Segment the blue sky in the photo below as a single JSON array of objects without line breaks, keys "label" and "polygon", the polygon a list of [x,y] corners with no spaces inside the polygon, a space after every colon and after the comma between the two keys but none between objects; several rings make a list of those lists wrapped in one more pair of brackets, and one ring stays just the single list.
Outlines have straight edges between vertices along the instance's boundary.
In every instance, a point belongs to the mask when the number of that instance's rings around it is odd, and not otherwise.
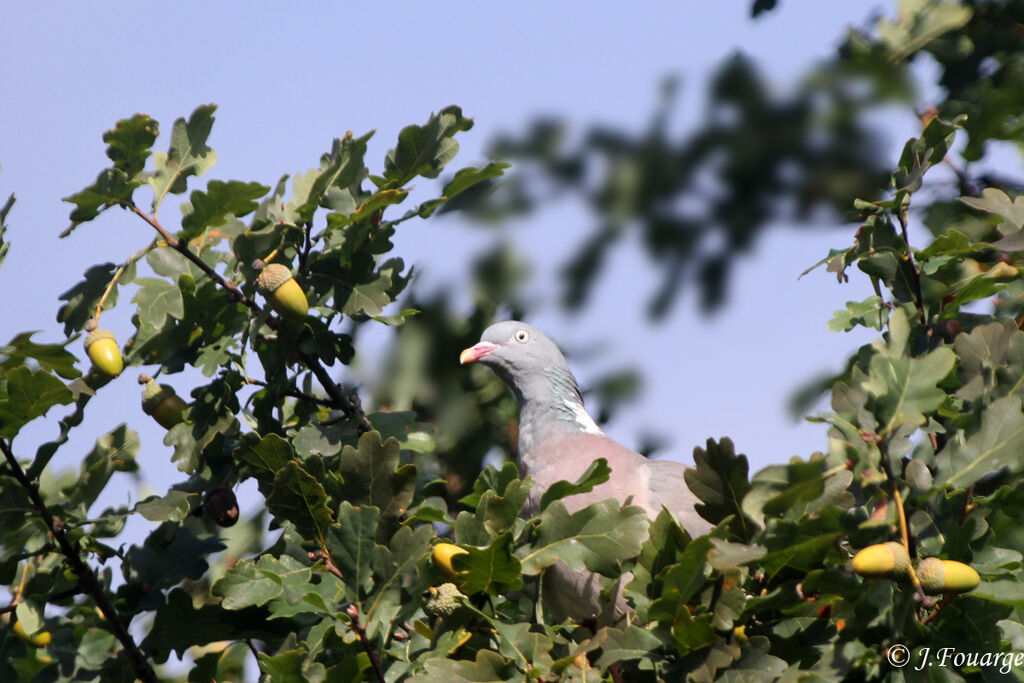
[{"label": "blue sky", "polygon": [[[0,12],[0,58],[4,103],[0,111],[0,197],[15,192],[19,200],[8,219],[11,251],[0,271],[0,340],[24,330],[43,330],[37,340],[58,341],[62,332],[54,320],[59,297],[93,263],[122,261],[151,238],[150,228],[132,216],[112,211],[60,241],[71,206],[59,200],[90,183],[106,162],[101,134],[118,119],[142,111],[159,120],[166,135],[175,119],[210,101],[219,105],[211,142],[220,160],[206,177],[273,183],[283,174],[305,171],[346,131],[377,130],[367,159],[378,166],[400,130],[448,104],[458,104],[478,125],[462,138],[457,165],[478,164],[493,134],[519,131],[536,114],[562,115],[580,128],[597,122],[637,131],[648,122],[662,77],[677,74],[684,85],[674,126],[680,136],[703,118],[702,87],[715,65],[737,50],[755,58],[774,86],[782,93],[815,61],[829,56],[848,25],[863,22],[875,10],[894,11],[887,2],[791,2],[758,21],[749,20],[749,2],[691,3],[665,0],[629,7],[615,2],[563,3],[376,2],[372,3],[8,3]],[[867,281],[840,286],[822,271],[797,281],[797,275],[833,247],[847,246],[853,231],[809,232],[779,226],[735,271],[730,306],[710,320],[697,315],[692,295],[684,297],[666,323],[650,328],[639,305],[656,282],[636,245],[617,252],[584,314],[569,319],[551,306],[531,320],[569,347],[607,341],[607,352],[576,370],[582,381],[627,363],[643,369],[647,382],[642,398],[610,424],[609,432],[629,445],[648,432],[672,439],[671,457],[683,460],[708,437],[731,436],[756,469],[827,447],[824,428],[791,420],[785,406],[794,386],[824,370],[837,370],[848,352],[871,337],[832,334],[825,326],[835,308],[870,295]],[[143,487],[111,492],[106,503],[133,501],[180,479],[162,442],[163,432],[139,411],[135,368],[104,389],[72,442],[54,461],[60,467],[74,467],[99,436],[125,420],[143,436]],[[420,286],[459,283],[466,260],[496,239],[495,232],[466,229],[455,217],[404,225],[396,240],[397,252],[422,272]],[[534,268],[534,291],[553,287],[554,273],[592,223],[584,211],[570,201],[504,228]],[[56,433],[57,410],[16,438],[16,451],[24,458]],[[905,112],[891,118],[892,159],[915,129],[914,117]],[[131,333],[126,306],[103,320],[124,341]]]}]

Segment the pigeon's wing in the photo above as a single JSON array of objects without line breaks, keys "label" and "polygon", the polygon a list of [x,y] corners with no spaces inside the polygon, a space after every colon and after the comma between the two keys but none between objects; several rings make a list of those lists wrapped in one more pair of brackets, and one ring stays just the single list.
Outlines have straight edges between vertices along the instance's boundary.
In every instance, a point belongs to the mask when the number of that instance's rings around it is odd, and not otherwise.
[{"label": "pigeon's wing", "polygon": [[690,535],[695,536],[708,532],[713,526],[698,515],[694,505],[700,502],[687,485],[684,478],[687,467],[678,462],[663,460],[648,460],[646,464],[649,469],[650,502],[659,510],[663,505],[674,513]]}]

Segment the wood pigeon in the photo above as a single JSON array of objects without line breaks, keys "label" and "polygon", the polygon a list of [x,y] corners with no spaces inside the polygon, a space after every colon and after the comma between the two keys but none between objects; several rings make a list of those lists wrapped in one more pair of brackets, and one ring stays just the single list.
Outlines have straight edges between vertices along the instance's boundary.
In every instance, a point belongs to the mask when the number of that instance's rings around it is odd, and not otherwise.
[{"label": "wood pigeon", "polygon": [[[566,497],[562,500],[571,513],[595,502],[611,498],[641,506],[652,520],[664,506],[674,513],[692,537],[709,531],[712,525],[698,515],[694,506],[698,500],[684,482],[685,466],[676,462],[650,460],[608,437],[586,411],[578,385],[564,357],[554,342],[534,327],[518,321],[505,321],[493,325],[485,330],[479,343],[461,352],[460,363],[479,362],[491,368],[512,389],[519,407],[518,463],[521,475],[531,477],[534,481],[524,513],[533,515],[545,490],[559,480],[576,481],[597,458],[605,458],[611,470],[609,480],[588,492]],[[564,564],[557,564],[545,573],[544,586],[545,601],[558,619],[569,617],[579,620],[596,617],[601,611],[599,578],[596,574],[571,572]],[[620,596],[611,612],[615,620],[626,612],[626,606]]]}]

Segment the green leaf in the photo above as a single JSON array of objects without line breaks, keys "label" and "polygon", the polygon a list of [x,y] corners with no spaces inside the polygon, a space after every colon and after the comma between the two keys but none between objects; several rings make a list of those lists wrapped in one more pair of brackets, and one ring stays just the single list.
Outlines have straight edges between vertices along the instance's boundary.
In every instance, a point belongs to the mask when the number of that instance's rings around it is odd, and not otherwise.
[{"label": "green leaf", "polygon": [[198,190],[192,192],[190,196],[191,211],[183,210],[182,229],[177,238],[187,241],[199,236],[205,229],[224,224],[228,215],[242,217],[254,211],[258,206],[257,200],[264,196],[271,188],[256,182],[227,181],[211,180],[208,184],[205,192]]},{"label": "green leaf", "polygon": [[408,683],[491,683],[523,680],[523,674],[516,669],[514,662],[491,650],[481,649],[476,652],[475,660],[461,660],[438,657],[428,659],[425,664],[425,672],[411,677]]},{"label": "green leaf", "polygon": [[694,467],[686,470],[684,476],[686,484],[702,503],[697,504],[696,509],[703,518],[715,524],[732,517],[730,525],[741,538],[749,539],[754,530],[750,519],[744,514],[742,503],[750,488],[748,480],[749,465],[745,455],[736,453],[731,439],[723,438],[720,443],[708,438],[705,449],[694,447]]},{"label": "green leaf", "polygon": [[944,122],[936,116],[928,124],[919,138],[912,138],[906,143],[897,168],[892,177],[896,190],[897,200],[902,202],[901,195],[907,195],[920,189],[924,173],[933,166],[941,163],[948,153],[961,122],[965,117],[959,117],[950,123]]},{"label": "green leaf", "polygon": [[192,504],[192,499],[198,499],[200,495],[180,490],[171,490],[164,496],[149,496],[135,505],[133,511],[140,514],[149,521],[160,522],[170,521],[179,522],[187,518],[191,510]]},{"label": "green leaf", "polygon": [[263,652],[257,653],[260,670],[264,675],[261,679],[278,683],[320,683],[327,679],[327,671],[323,664],[316,661],[305,648],[296,648],[291,650],[281,651],[273,655]]},{"label": "green leaf", "polygon": [[370,594],[374,579],[374,562],[382,549],[377,545],[375,540],[380,517],[380,511],[371,506],[355,507],[344,500],[339,506],[337,523],[330,526],[327,535],[326,546],[332,561],[344,578],[346,599],[358,605]]},{"label": "green leaf", "polygon": [[956,395],[966,400],[975,400],[995,389],[999,370],[1006,366],[1010,342],[1016,335],[1024,336],[1011,320],[980,325],[969,332],[957,335],[954,341],[954,349],[960,360],[957,373],[962,384]]},{"label": "green leaf", "polygon": [[138,434],[122,424],[111,432],[99,438],[90,453],[83,460],[78,479],[72,484],[64,488],[63,492],[72,505],[81,505],[85,511],[93,504],[115,472],[135,472],[138,468],[136,460],[141,444]]},{"label": "green leaf", "polygon": [[158,122],[145,114],[135,114],[134,116],[118,121],[114,128],[103,134],[103,141],[108,144],[106,155],[114,164],[114,168],[124,173],[126,177],[133,180],[144,170],[145,164],[151,153],[151,148],[158,135]]},{"label": "green leaf", "polygon": [[453,568],[459,573],[458,583],[460,590],[467,594],[482,592],[500,595],[509,590],[515,590],[521,587],[522,570],[520,561],[511,554],[512,534],[509,532],[496,537],[491,543],[484,547],[470,546],[465,547],[466,552],[452,557]]},{"label": "green leaf", "polygon": [[93,220],[103,211],[113,206],[120,205],[133,206],[132,196],[137,184],[130,181],[123,171],[113,168],[108,168],[100,172],[93,183],[82,190],[62,200],[76,205],[70,214],[71,225],[58,236],[67,237],[79,224]]},{"label": "green leaf", "polygon": [[525,574],[537,574],[546,567],[561,561],[575,571],[589,570],[611,576],[618,575],[622,561],[639,553],[647,532],[648,520],[642,508],[633,505],[622,507],[617,500],[609,499],[588,506],[574,514],[570,514],[562,501],[553,501],[541,515],[537,540],[532,549],[520,556]]},{"label": "green leaf", "polygon": [[983,476],[1004,466],[1010,467],[1014,472],[1020,472],[1022,463],[1021,454],[1024,450],[1024,415],[1019,394],[998,398],[982,413],[980,429],[962,444],[952,441],[935,457],[939,468],[936,484],[958,487],[965,487],[975,482]]},{"label": "green leaf", "polygon": [[168,153],[158,152],[154,154],[155,174],[148,180],[154,194],[153,211],[157,210],[168,193],[181,194],[187,190],[187,178],[191,176],[200,176],[216,163],[216,153],[206,144],[214,121],[213,114],[217,106],[210,104],[197,107],[187,121],[183,118],[176,119],[173,128]]},{"label": "green leaf", "polygon": [[392,438],[382,442],[380,432],[370,431],[361,435],[357,448],[345,445],[340,456],[338,470],[344,480],[339,492],[344,499],[356,505],[371,505],[380,509],[385,516],[401,516],[411,503],[415,487],[415,467],[411,465],[399,466],[399,441]]},{"label": "green leaf", "polygon": [[598,458],[588,468],[574,483],[563,480],[558,481],[551,485],[542,495],[539,503],[538,512],[543,512],[551,502],[572,495],[589,492],[596,486],[607,481],[611,473],[611,469],[607,464],[607,460],[603,458]]},{"label": "green leaf", "polygon": [[294,461],[290,461],[276,473],[270,492],[266,500],[268,510],[276,516],[292,522],[303,538],[316,541],[322,545],[325,541],[326,533],[332,522],[331,512],[327,505],[327,496],[322,484]]},{"label": "green leaf", "polygon": [[469,130],[473,125],[472,120],[464,118],[459,107],[451,106],[432,116],[424,126],[410,125],[400,132],[397,146],[386,155],[384,179],[388,188],[402,187],[418,175],[427,178],[436,178],[445,166],[457,153],[458,145],[452,138],[457,132]]},{"label": "green leaf", "polygon": [[65,405],[71,403],[74,399],[72,392],[64,383],[45,370],[34,370],[24,366],[12,368],[0,381],[0,438],[13,438],[24,425],[38,417],[44,416],[53,405]]},{"label": "green leaf", "polygon": [[950,373],[957,359],[952,350],[941,346],[925,356],[916,358],[897,358],[881,353],[874,355],[870,362],[869,379],[862,385],[875,398],[876,414],[883,426],[882,433],[888,433],[904,422],[920,425],[924,424],[927,414],[934,412],[946,398],[945,392],[936,386]]},{"label": "green leaf", "polygon": [[7,199],[3,206],[0,206],[0,266],[4,261],[5,257],[10,247],[10,243],[5,241],[5,234],[7,227],[6,219],[9,212],[13,206],[16,200],[15,195],[12,193]]},{"label": "green leaf", "polygon": [[[269,492],[269,487],[278,471],[284,468],[295,456],[294,451],[289,443],[278,434],[269,434],[262,438],[257,434],[250,432],[241,435],[239,446],[232,452],[232,457],[249,465],[254,475],[260,483],[260,489],[266,496]],[[265,490],[264,485],[268,486]]]},{"label": "green leaf", "polygon": [[415,421],[416,415],[415,411],[374,412],[367,417],[384,440],[393,438],[399,441],[401,449],[421,453],[430,453],[434,451],[436,446],[433,427],[429,423]]},{"label": "green leaf", "polygon": [[584,642],[581,646],[582,651],[590,652],[600,649],[601,654],[596,663],[600,667],[607,667],[619,661],[629,661],[651,657],[652,653],[660,649],[661,643],[657,636],[647,629],[640,626],[631,624],[620,628],[604,627],[592,638]]},{"label": "green leaf", "polygon": [[1005,579],[1001,580],[984,581],[969,594],[973,597],[999,604],[1009,605],[1018,610],[1024,609],[1024,583],[1014,580]]},{"label": "green leaf", "polygon": [[846,308],[835,312],[833,317],[828,324],[828,328],[832,331],[849,331],[857,326],[870,327],[881,331],[887,323],[888,319],[889,308],[880,297],[874,296],[860,302],[850,301],[846,303]]},{"label": "green leaf", "polygon": [[154,328],[162,328],[168,316],[180,320],[184,318],[184,302],[180,288],[176,284],[155,278],[138,278],[134,281],[141,287],[131,301],[136,304],[140,322],[144,325]]},{"label": "green leaf", "polygon": [[374,135],[372,131],[357,139],[349,135],[341,139],[334,139],[331,152],[322,156],[320,169],[313,169],[303,176],[297,175],[293,182],[294,198],[288,203],[287,210],[295,215],[294,222],[302,225],[311,221],[318,207],[325,203],[334,204],[337,200],[332,191],[342,194],[348,194],[348,187],[357,186],[367,175],[364,160],[368,140]]},{"label": "green leaf", "polygon": [[731,568],[745,565],[760,559],[768,552],[763,546],[735,543],[716,538],[710,538],[712,547],[707,556],[708,562],[714,570],[725,572]]},{"label": "green leaf", "polygon": [[9,370],[16,366],[24,364],[24,359],[31,359],[37,362],[42,369],[53,372],[66,379],[74,379],[81,376],[81,372],[75,367],[77,359],[74,355],[66,350],[67,341],[63,344],[37,344],[31,341],[31,337],[37,332],[23,332],[14,337],[6,346],[0,346],[0,367]]}]

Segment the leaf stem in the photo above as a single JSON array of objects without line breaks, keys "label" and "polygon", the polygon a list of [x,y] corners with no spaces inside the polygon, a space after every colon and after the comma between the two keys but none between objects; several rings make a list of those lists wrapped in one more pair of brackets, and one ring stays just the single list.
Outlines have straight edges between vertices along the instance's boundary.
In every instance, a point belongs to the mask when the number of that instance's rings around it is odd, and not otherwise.
[{"label": "leaf stem", "polygon": [[12,474],[29,496],[37,513],[41,516],[51,535],[57,542],[72,571],[78,578],[83,591],[91,596],[96,605],[104,615],[112,633],[122,646],[134,665],[136,676],[146,683],[158,683],[158,679],[149,661],[139,648],[123,623],[108,595],[104,590],[91,567],[83,561],[78,550],[69,538],[65,526],[57,521],[49,510],[38,489],[28,478],[15,457],[7,441],[0,438],[0,447],[9,465]]},{"label": "leaf stem", "polygon": [[346,611],[351,620],[351,624],[352,628],[356,633],[364,650],[368,655],[379,683],[387,683],[382,669],[379,654],[373,649],[365,630],[359,619],[359,608],[354,604],[350,604]]}]

